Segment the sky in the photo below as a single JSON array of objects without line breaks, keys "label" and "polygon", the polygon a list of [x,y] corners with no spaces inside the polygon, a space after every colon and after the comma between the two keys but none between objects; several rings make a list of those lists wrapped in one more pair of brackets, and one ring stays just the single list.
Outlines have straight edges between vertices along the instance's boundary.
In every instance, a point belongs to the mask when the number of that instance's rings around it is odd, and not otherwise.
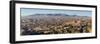
[{"label": "sky", "polygon": [[68,10],[56,9],[46,9],[34,8],[20,8],[21,12],[21,16],[25,16],[37,14],[55,14],[59,13],[64,14],[72,15],[85,16],[92,16],[92,11],[84,10]]}]

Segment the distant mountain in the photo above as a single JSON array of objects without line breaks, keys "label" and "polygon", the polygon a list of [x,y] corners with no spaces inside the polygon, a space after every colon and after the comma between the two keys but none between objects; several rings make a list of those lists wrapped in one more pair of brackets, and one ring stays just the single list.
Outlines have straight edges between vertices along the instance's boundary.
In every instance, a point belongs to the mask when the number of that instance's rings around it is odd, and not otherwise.
[{"label": "distant mountain", "polygon": [[44,16],[42,15],[49,16],[71,16],[67,14],[62,14],[56,13],[58,14],[34,14],[29,16]]},{"label": "distant mountain", "polygon": [[36,14],[25,16],[21,17],[24,19],[25,18],[32,18],[33,19],[38,18],[42,19],[43,18],[47,18],[45,19],[50,18],[64,18],[71,19],[69,18],[77,19],[81,19],[79,18],[85,19],[92,18],[88,16],[84,16],[72,15],[64,14],[58,13],[56,14]]}]

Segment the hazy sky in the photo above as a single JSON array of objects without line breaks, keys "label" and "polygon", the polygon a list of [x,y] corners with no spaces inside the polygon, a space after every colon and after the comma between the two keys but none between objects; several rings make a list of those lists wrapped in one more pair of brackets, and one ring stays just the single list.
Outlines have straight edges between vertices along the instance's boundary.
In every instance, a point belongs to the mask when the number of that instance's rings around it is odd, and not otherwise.
[{"label": "hazy sky", "polygon": [[37,14],[52,14],[57,13],[55,14],[60,13],[65,14],[72,15],[85,16],[92,16],[92,12],[91,11],[81,10],[61,10],[57,9],[59,10],[51,9],[44,9],[32,8],[21,8],[21,16],[24,16]]}]

